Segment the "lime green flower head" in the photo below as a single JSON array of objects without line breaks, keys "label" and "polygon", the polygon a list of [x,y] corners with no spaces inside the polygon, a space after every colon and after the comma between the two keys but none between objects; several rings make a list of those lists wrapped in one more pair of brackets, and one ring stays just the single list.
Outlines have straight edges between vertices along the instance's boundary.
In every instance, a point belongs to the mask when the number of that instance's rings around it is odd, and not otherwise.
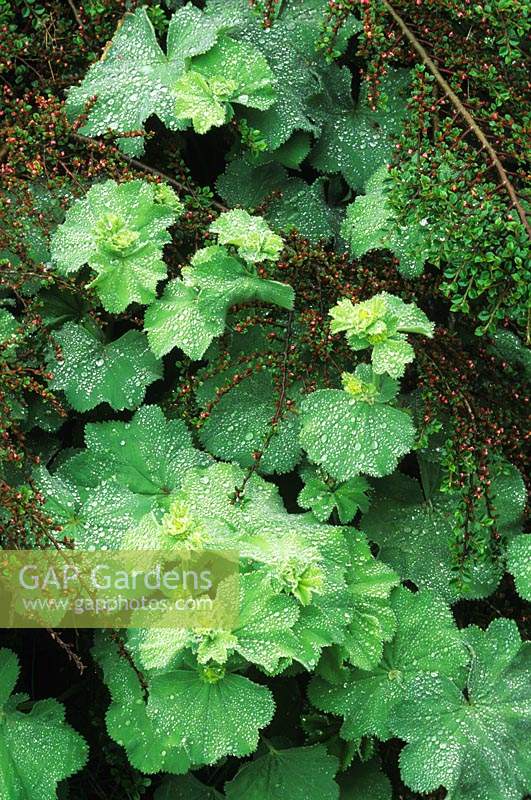
[{"label": "lime green flower head", "polygon": [[323,577],[322,570],[315,564],[311,564],[306,566],[294,559],[284,563],[281,572],[281,579],[288,592],[298,599],[303,606],[311,605],[313,593],[320,594],[323,589]]},{"label": "lime green flower head", "polygon": [[366,301],[354,305],[351,300],[344,298],[334,307],[329,312],[332,318],[331,329],[332,333],[347,332],[348,336],[362,336],[368,339],[373,336],[380,337],[387,335],[388,329],[385,319],[388,314],[388,310],[384,298],[376,296]]},{"label": "lime green flower head", "polygon": [[94,237],[98,245],[101,249],[110,253],[122,256],[131,252],[137,243],[140,237],[140,233],[127,227],[125,221],[117,214],[110,212],[106,212],[97,221],[94,227]]},{"label": "lime green flower head", "polygon": [[356,398],[356,400],[368,402],[370,403],[375,401],[379,394],[379,391],[377,387],[374,383],[364,381],[356,374],[347,372],[343,372],[341,377],[344,390],[349,394]]},{"label": "lime green flower head", "polygon": [[162,520],[162,528],[165,535],[179,542],[184,543],[192,549],[199,549],[202,545],[202,540],[201,527],[198,521],[190,512],[188,507],[181,499],[177,497],[173,501],[168,512],[164,516]]}]

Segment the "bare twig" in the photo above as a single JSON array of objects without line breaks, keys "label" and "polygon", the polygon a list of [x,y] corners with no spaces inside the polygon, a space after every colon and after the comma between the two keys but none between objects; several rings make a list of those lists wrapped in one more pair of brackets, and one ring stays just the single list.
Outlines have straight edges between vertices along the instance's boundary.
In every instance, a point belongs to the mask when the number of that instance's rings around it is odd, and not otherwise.
[{"label": "bare twig", "polygon": [[493,165],[496,169],[505,188],[527,232],[531,237],[531,229],[524,210],[518,199],[516,192],[499,157],[486,136],[464,105],[441,74],[439,69],[402,18],[395,10],[388,0],[382,0],[383,4],[400,28],[422,61],[434,77],[446,95],[462,117],[467,123],[488,154]]},{"label": "bare twig", "polygon": [[74,663],[80,674],[82,674],[86,668],[86,666],[74,650],[71,645],[64,641],[55,630],[48,628],[47,631],[50,636],[60,647],[67,655],[68,659]]},{"label": "bare twig", "polygon": [[109,632],[110,637],[116,645],[120,656],[125,660],[126,660],[137,676],[143,695],[145,701],[148,695],[148,683],[142,672],[137,667],[130,653],[127,649],[123,640],[117,630],[111,629]]},{"label": "bare twig", "polygon": [[80,28],[84,27],[83,26],[82,20],[78,10],[75,5],[73,1],[74,0],[67,0],[70,7],[72,11],[77,23]]}]

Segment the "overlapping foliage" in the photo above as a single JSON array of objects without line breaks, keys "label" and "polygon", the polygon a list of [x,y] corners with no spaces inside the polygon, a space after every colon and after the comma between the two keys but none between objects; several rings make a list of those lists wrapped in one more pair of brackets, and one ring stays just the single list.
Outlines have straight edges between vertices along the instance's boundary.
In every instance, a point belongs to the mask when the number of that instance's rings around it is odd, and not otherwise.
[{"label": "overlapping foliage", "polygon": [[[524,343],[524,223],[512,209],[502,223],[505,270],[496,251],[480,275],[468,216],[462,245],[469,283],[463,290],[456,241],[442,232],[452,200],[445,184],[460,186],[458,154],[445,153],[430,180],[422,174],[417,205],[411,203],[411,172],[422,153],[407,157],[422,77],[399,48],[374,81],[384,6],[350,2],[211,0],[201,3],[132,4],[97,62],[78,68],[78,81],[65,88],[65,112],[37,101],[53,118],[58,172],[48,176],[38,145],[31,169],[14,159],[5,196],[25,209],[0,254],[5,271],[0,298],[0,365],[5,507],[0,516],[1,545],[112,549],[238,550],[240,615],[233,628],[139,629],[88,636],[79,646],[97,669],[94,730],[79,722],[93,750],[87,767],[84,739],[65,722],[61,703],[10,694],[19,674],[14,652],[0,650],[4,708],[0,716],[0,788],[7,800],[54,799],[58,782],[73,775],[71,796],[90,797],[86,775],[98,786],[97,762],[113,775],[116,797],[153,796],[158,800],[314,800],[384,800],[445,790],[453,800],[522,800],[531,790],[531,767],[525,747],[531,709],[529,649],[519,636],[510,597],[530,599],[529,536],[522,527],[525,505],[521,378],[530,358]],[[500,198],[483,174],[478,198],[493,241]],[[440,123],[418,122],[420,149],[436,159]],[[510,28],[514,61],[527,25]],[[199,189],[191,175],[204,175],[208,162],[210,187]],[[497,619],[474,603],[492,596]],[[485,12],[495,19],[502,2]]]}]

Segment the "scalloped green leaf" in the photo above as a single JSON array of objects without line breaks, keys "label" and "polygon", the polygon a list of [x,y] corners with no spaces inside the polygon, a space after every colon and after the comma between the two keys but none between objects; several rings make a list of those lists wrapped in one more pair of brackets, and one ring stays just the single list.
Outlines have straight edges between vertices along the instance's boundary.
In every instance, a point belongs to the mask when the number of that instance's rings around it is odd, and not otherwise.
[{"label": "scalloped green leaf", "polygon": [[178,215],[173,208],[157,202],[153,185],[139,179],[118,184],[111,179],[102,183],[94,184],[84,197],[74,201],[66,213],[65,221],[56,228],[51,240],[51,255],[60,274],[69,274],[88,264],[97,275],[89,285],[94,286],[106,310],[115,313],[123,312],[131,302],[148,303],[155,299],[157,282],[166,277],[166,267],[162,259],[162,246],[172,240],[167,231]]},{"label": "scalloped green leaf", "polygon": [[339,800],[339,788],[334,778],[339,766],[338,758],[328,754],[325,745],[292,748],[279,750],[268,744],[266,753],[243,765],[233,779],[225,785],[225,794],[228,800],[277,800],[282,797],[291,800],[309,800],[308,787],[311,787],[312,797],[317,797],[321,800]]},{"label": "scalloped green leaf", "polygon": [[224,332],[227,303],[214,292],[202,292],[194,286],[187,285],[178,278],[168,283],[162,296],[147,309],[144,320],[144,325],[151,349],[159,357],[165,355],[175,347],[179,347],[190,359],[201,359],[215,337],[219,336]]},{"label": "scalloped green leaf", "polygon": [[[199,438],[205,449],[213,455],[228,461],[236,461],[240,466],[249,467],[254,463],[253,453],[263,451],[263,455],[260,461],[260,471],[266,473],[285,473],[291,471],[299,461],[301,452],[299,440],[299,416],[287,410],[280,420],[273,436],[270,436],[271,421],[274,417],[279,394],[275,389],[271,375],[264,371],[253,375],[230,388],[212,407],[207,418],[199,432]],[[223,385],[232,378],[230,369],[226,376],[223,371],[217,378],[216,383]]]},{"label": "scalloped green leaf", "polygon": [[163,737],[179,740],[192,762],[197,765],[212,764],[227,755],[246,756],[256,749],[260,729],[268,725],[272,718],[275,706],[271,692],[267,687],[256,684],[242,675],[226,672],[224,668],[206,668],[179,670],[154,675],[150,682],[149,698],[146,709],[148,717]]},{"label": "scalloped green leaf", "polygon": [[337,480],[346,481],[362,472],[375,476],[390,474],[396,467],[400,458],[410,451],[414,444],[415,430],[410,416],[402,410],[380,403],[372,404],[358,400],[343,390],[321,389],[307,396],[301,407],[301,443],[311,460],[320,465]]},{"label": "scalloped green leaf", "polygon": [[56,800],[57,784],[82,769],[87,759],[88,749],[84,739],[66,723],[64,705],[53,699],[41,700],[33,703],[30,711],[22,711],[19,706],[28,699],[27,695],[14,695],[8,699],[19,677],[19,666],[18,659],[14,652],[5,648],[0,650],[0,668],[2,709],[0,713],[0,794],[3,800]]},{"label": "scalloped green leaf", "polygon": [[367,481],[362,476],[357,476],[343,483],[337,484],[332,481],[332,486],[321,477],[315,469],[306,469],[300,472],[305,484],[298,496],[298,504],[303,508],[310,509],[319,521],[327,522],[335,508],[336,509],[341,523],[345,524],[351,521],[359,510],[365,513],[369,507],[369,499],[367,495],[370,487]]},{"label": "scalloped green leaf", "polygon": [[220,246],[212,246],[197,251],[192,260],[192,266],[182,269],[183,280],[177,279],[169,283],[162,297],[147,309],[144,323],[150,345],[156,356],[162,356],[178,345],[190,358],[201,359],[213,339],[224,332],[227,312],[232,305],[254,301],[273,303],[283,308],[292,308],[294,299],[293,288],[279,282],[262,279],[246,269],[242,263]]},{"label": "scalloped green leaf", "polygon": [[[235,501],[236,490],[245,478],[245,471],[233,465],[218,463],[206,469],[193,469],[188,471],[180,491],[170,506],[167,520],[147,531],[142,528],[134,540],[134,547],[172,547],[226,549],[237,549],[246,565],[251,564],[269,579],[274,591],[296,599],[299,616],[292,629],[295,638],[291,639],[285,629],[285,656],[299,661],[306,666],[315,663],[322,647],[344,636],[349,617],[348,609],[351,602],[344,577],[348,558],[348,548],[341,528],[317,523],[312,517],[287,513],[275,486],[254,474],[246,483],[244,500]],[[277,658],[275,647],[271,643],[271,657]],[[233,642],[232,649],[240,646]]]},{"label": "scalloped green leaf", "polygon": [[253,216],[243,209],[236,209],[222,213],[210,226],[210,230],[217,235],[220,243],[237,246],[239,255],[245,260],[253,263],[268,260],[277,260],[283,245],[281,237],[273,233],[263,218],[259,216]]},{"label": "scalloped green leaf", "polygon": [[380,82],[379,88],[384,99],[375,111],[370,108],[368,98],[368,83],[363,84],[357,105],[353,103],[351,96],[351,73],[347,68],[330,65],[325,72],[321,92],[314,97],[314,107],[317,117],[322,120],[322,134],[311,155],[312,164],[320,172],[327,174],[341,172],[348,184],[358,192],[378,168],[390,160],[393,148],[393,137],[400,133],[403,118],[405,114],[410,71],[389,69]]},{"label": "scalloped green leaf", "polygon": [[404,373],[406,364],[414,361],[414,350],[407,340],[405,333],[417,333],[432,338],[434,331],[434,324],[429,321],[425,313],[414,303],[405,303],[401,298],[382,291],[368,300],[354,304],[347,298],[342,299],[328,312],[332,318],[331,329],[332,333],[344,332],[349,346],[356,351],[371,347],[373,372],[379,375],[388,374],[393,378],[400,378]]},{"label": "scalloped green leaf", "polygon": [[389,249],[399,260],[399,271],[407,278],[414,278],[422,273],[427,252],[423,239],[421,226],[414,229],[398,228],[392,208],[389,204],[386,191],[387,167],[382,165],[365,184],[365,194],[357,196],[347,208],[345,218],[341,227],[341,234],[348,243],[353,256],[359,259],[368,252],[377,249]]},{"label": "scalloped green leaf", "polygon": [[275,163],[256,164],[254,159],[236,158],[228,163],[224,173],[219,176],[216,181],[216,188],[219,194],[229,206],[241,205],[249,208],[253,208],[261,204],[266,197],[283,186],[287,180],[287,172],[282,165]]},{"label": "scalloped green leaf", "polygon": [[334,234],[334,216],[326,202],[324,192],[323,179],[318,179],[311,184],[299,179],[291,179],[281,187],[281,197],[272,201],[267,211],[267,218],[274,227],[287,232],[296,229],[300,235],[308,239],[312,244],[322,240],[329,240]]},{"label": "scalloped green leaf", "polygon": [[524,599],[531,601],[531,534],[524,534],[515,538],[509,545],[507,557],[507,569],[513,576],[518,594]]},{"label": "scalloped green leaf", "polygon": [[63,291],[55,289],[45,289],[39,292],[37,300],[40,315],[47,326],[51,328],[56,328],[61,326],[68,322],[80,323],[85,319],[90,308],[88,301],[77,292]]},{"label": "scalloped green leaf", "polygon": [[[393,710],[403,704],[407,685],[413,677],[427,673],[435,673],[456,678],[460,676],[468,660],[468,654],[452,616],[450,608],[439,598],[424,590],[415,594],[404,588],[397,588],[392,594],[391,603],[397,622],[396,634],[392,640],[384,645],[382,661],[371,670],[340,668],[333,682],[318,676],[312,680],[309,692],[311,701],[321,710],[343,716],[342,736],[355,741],[364,735],[374,735],[383,740],[391,737],[390,718]],[[414,712],[414,703],[409,710]]]},{"label": "scalloped green leaf", "polygon": [[[119,133],[142,131],[147,118],[155,113],[172,131],[184,127],[175,114],[176,84],[185,67],[186,60],[206,52],[215,45],[220,28],[212,18],[208,18],[190,3],[173,14],[167,33],[167,53],[164,53],[157,41],[154,29],[145,8],[139,8],[132,14],[126,14],[100,60],[91,66],[80,86],[72,87],[68,94],[66,107],[69,118],[73,119],[84,112],[86,104],[96,95],[96,101],[91,105],[87,118],[79,129],[82,134],[91,136],[103,134],[110,130]],[[144,140],[142,136],[118,139],[120,148],[131,156],[143,152]]]},{"label": "scalloped green leaf", "polygon": [[158,406],[143,406],[135,414],[130,422],[114,421],[87,424],[85,428],[86,449],[75,454],[62,464],[57,475],[75,485],[78,491],[97,489],[102,481],[112,480],[147,504],[146,510],[167,507],[173,492],[179,488],[188,470],[193,467],[206,466],[211,460],[209,456],[194,448],[190,432],[181,420],[168,420]]},{"label": "scalloped green leaf", "polygon": [[[264,30],[259,16],[236,0],[209,0],[206,13],[212,14],[219,24],[230,26],[232,37],[257,47],[266,58],[276,79],[278,90],[275,104],[266,110],[244,109],[241,114],[250,126],[260,131],[270,150],[276,150],[288,140],[295,131],[318,132],[318,126],[314,120],[308,100],[319,89],[317,76],[311,67],[319,57],[315,49],[324,10],[322,2],[306,1],[304,7],[297,3],[283,9],[281,15],[269,29]],[[352,30],[348,21],[345,29]]]},{"label": "scalloped green leaf", "polygon": [[274,77],[267,61],[257,48],[242,42],[237,42],[226,36],[222,36],[210,51],[194,59],[191,69],[183,74],[174,84],[175,102],[175,114],[178,119],[190,119],[196,132],[202,134],[207,132],[211,127],[222,125],[234,115],[232,103],[265,110],[275,102]]},{"label": "scalloped green leaf", "polygon": [[527,744],[531,721],[531,648],[529,643],[522,644],[515,621],[502,618],[493,621],[485,632],[471,625],[464,633],[470,650],[471,660],[465,695],[461,683],[455,684],[447,675],[423,673],[417,676],[407,686],[402,703],[393,710],[391,726],[394,734],[408,742],[400,755],[400,772],[405,783],[416,792],[430,792],[443,785],[452,800],[521,800],[531,789],[531,757]]},{"label": "scalloped green leaf", "polygon": [[246,660],[271,673],[277,670],[280,660],[294,655],[295,643],[291,630],[299,615],[297,604],[294,599],[273,589],[269,580],[260,571],[250,574],[241,574],[239,581],[240,600],[238,621],[230,631],[214,630],[207,632],[199,630],[167,629],[163,630],[153,629],[143,630],[140,636],[136,630],[129,638],[129,648],[143,669],[164,669],[173,664],[176,656],[189,647],[193,650],[202,664],[213,662],[224,664],[232,654],[236,653]]},{"label": "scalloped green leaf", "polygon": [[[379,547],[379,557],[396,569],[404,580],[412,580],[417,586],[427,588],[443,597],[451,603],[463,596],[453,584],[452,560],[449,546],[455,523],[454,516],[456,499],[450,494],[440,493],[437,486],[428,500],[424,500],[419,482],[398,474],[377,485],[370,511],[363,517],[361,527]],[[506,465],[492,475],[491,492],[499,529],[504,538],[510,539],[521,530],[520,520],[526,500],[526,490],[518,470],[510,465]],[[467,586],[466,598],[473,599],[485,597],[492,593],[498,584],[502,573],[501,565],[486,560],[471,563],[471,579]]]},{"label": "scalloped green leaf", "polygon": [[129,761],[133,767],[145,773],[156,773],[162,770],[169,773],[183,774],[187,772],[191,765],[190,757],[181,736],[172,735],[148,712],[149,694],[146,698],[139,676],[127,658],[119,653],[114,642],[100,633],[97,637],[92,653],[95,660],[103,670],[103,677],[110,693],[111,701],[105,717],[108,734],[116,743],[125,748]]},{"label": "scalloped green leaf", "polygon": [[150,349],[145,335],[138,331],[130,330],[113,342],[105,343],[99,332],[68,321],[60,330],[54,333],[54,338],[61,348],[61,358],[53,360],[50,365],[54,373],[50,386],[52,390],[63,390],[70,405],[78,411],[85,412],[106,401],[115,410],[136,408],[142,403],[147,386],[163,376],[162,363],[155,357]]},{"label": "scalloped green leaf", "polygon": [[399,576],[387,565],[375,559],[364,536],[357,531],[350,531],[347,540],[349,551],[349,567],[346,577],[348,588],[349,603],[347,632],[342,643],[342,649],[351,664],[365,670],[375,667],[380,661],[385,643],[392,639],[396,626],[396,617],[389,600],[392,589],[399,584]]},{"label": "scalloped green leaf", "polygon": [[386,373],[393,378],[398,378],[404,375],[406,365],[414,361],[415,354],[412,346],[403,334],[399,334],[383,342],[374,345],[371,358],[374,371],[377,375]]},{"label": "scalloped green leaf", "polygon": [[149,499],[135,494],[121,484],[111,475],[102,475],[95,491],[76,485],[75,478],[63,474],[63,469],[52,475],[44,467],[40,467],[35,474],[36,484],[45,497],[45,509],[55,523],[61,526],[61,531],[64,536],[72,537],[79,547],[91,550],[106,547],[114,549],[119,548],[128,529],[142,518],[150,509]]}]

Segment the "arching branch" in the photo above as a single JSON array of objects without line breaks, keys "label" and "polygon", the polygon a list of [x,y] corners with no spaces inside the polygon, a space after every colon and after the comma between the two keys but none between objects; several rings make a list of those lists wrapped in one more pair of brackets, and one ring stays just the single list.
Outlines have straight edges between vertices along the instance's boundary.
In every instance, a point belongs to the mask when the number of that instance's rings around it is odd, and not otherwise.
[{"label": "arching branch", "polygon": [[531,227],[527,219],[525,211],[518,199],[516,192],[496,152],[481,129],[442,75],[437,66],[420,43],[415,35],[402,18],[395,10],[388,0],[382,0],[383,4],[400,28],[424,64],[432,74],[443,91],[460,115],[467,123],[470,129],[475,135],[489,156],[490,160],[500,176],[501,182],[505,188],[529,236],[531,236]]}]

